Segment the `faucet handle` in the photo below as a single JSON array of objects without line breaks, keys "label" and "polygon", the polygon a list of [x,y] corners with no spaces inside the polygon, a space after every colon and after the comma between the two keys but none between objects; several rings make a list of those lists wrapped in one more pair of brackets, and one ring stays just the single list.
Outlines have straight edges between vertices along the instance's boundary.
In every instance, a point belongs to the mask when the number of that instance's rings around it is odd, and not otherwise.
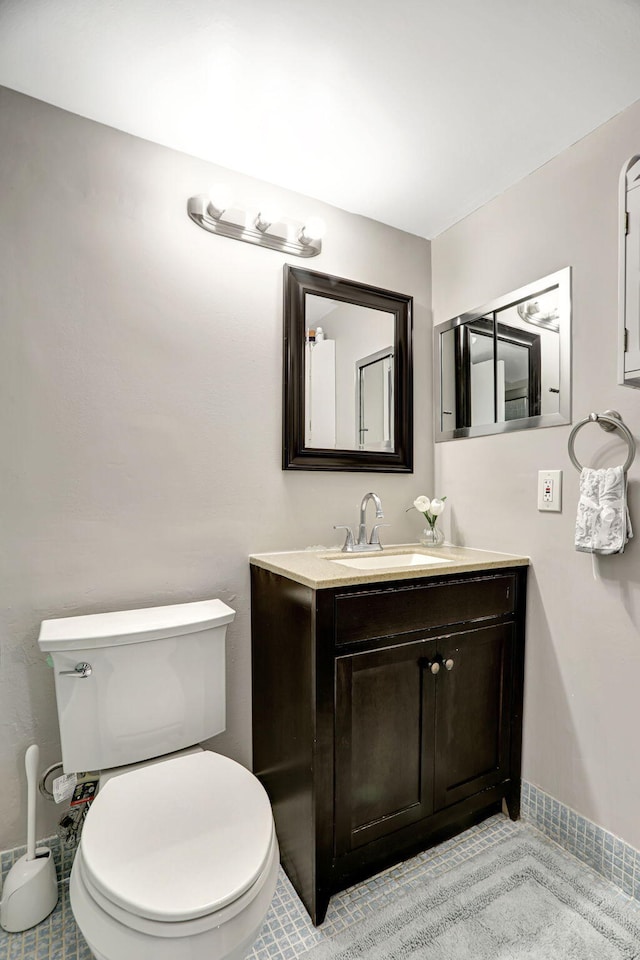
[{"label": "faucet handle", "polygon": [[353,552],[354,544],[354,538],[353,533],[350,527],[346,525],[334,525],[334,529],[344,529],[347,531],[344,546],[343,544],[342,551],[345,552]]},{"label": "faucet handle", "polygon": [[389,523],[378,523],[373,526],[369,543],[372,545],[380,545],[382,548],[379,537],[379,529],[382,527],[387,527],[392,525]]}]

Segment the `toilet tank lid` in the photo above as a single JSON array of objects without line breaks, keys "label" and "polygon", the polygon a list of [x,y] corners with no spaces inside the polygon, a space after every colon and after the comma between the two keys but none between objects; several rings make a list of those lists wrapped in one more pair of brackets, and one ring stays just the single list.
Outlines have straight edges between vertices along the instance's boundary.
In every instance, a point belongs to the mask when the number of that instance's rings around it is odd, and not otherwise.
[{"label": "toilet tank lid", "polygon": [[227,624],[235,618],[235,611],[218,598],[202,601],[130,610],[46,620],[42,622],[38,642],[43,651],[59,651],[98,647],[134,643],[188,634]]}]

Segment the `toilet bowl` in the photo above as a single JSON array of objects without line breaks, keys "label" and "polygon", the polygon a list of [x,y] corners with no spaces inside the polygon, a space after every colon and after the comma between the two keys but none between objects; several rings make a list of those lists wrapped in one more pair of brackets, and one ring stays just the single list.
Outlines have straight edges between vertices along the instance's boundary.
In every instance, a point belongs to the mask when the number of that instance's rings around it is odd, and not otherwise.
[{"label": "toilet bowl", "polygon": [[279,858],[269,801],[259,781],[243,767],[228,758],[204,750],[196,754],[169,759],[114,777],[102,788],[87,816],[71,875],[70,894],[72,910],[85,939],[98,960],[242,960],[260,931],[275,889]]},{"label": "toilet bowl", "polygon": [[97,960],[243,960],[259,933],[276,887],[279,857],[271,808],[265,789],[249,771],[231,759],[200,748],[198,744],[225,729],[225,646],[227,626],[236,613],[219,599],[189,603],[43,621],[39,637],[40,648],[52,657],[64,769],[66,773],[88,770],[102,770],[99,791],[87,813],[70,880],[70,900],[75,919]]}]

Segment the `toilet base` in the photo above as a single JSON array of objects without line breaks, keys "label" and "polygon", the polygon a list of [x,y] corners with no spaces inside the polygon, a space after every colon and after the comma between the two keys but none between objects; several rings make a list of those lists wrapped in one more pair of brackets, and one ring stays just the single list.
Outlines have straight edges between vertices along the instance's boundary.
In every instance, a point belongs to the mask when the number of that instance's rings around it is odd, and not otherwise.
[{"label": "toilet base", "polygon": [[[259,933],[262,923],[261,923],[256,932],[251,934],[247,940],[238,945],[231,953],[224,955],[224,960],[245,960],[249,953]],[[92,952],[94,960],[111,960],[111,958],[100,953],[94,945],[87,940],[87,944]],[[213,953],[207,953],[208,960],[218,960]],[[184,956],[191,956],[189,953]]]},{"label": "toilet base", "polygon": [[[259,930],[246,941],[236,947],[232,953],[225,955],[224,960],[244,960],[250,952],[259,932]],[[111,960],[99,952],[88,940],[87,943],[93,955],[94,960]],[[207,954],[213,960],[217,959],[211,954]]]},{"label": "toilet base", "polygon": [[[137,926],[148,927],[145,931],[133,928],[110,914],[94,899],[83,878],[81,843],[77,852],[70,880],[70,900],[73,913],[80,930],[97,960],[244,960],[260,932],[270,906],[277,880],[279,865],[279,852],[275,836],[268,862],[260,878],[238,901],[225,907],[210,918],[172,923],[134,920]],[[207,920],[211,920],[209,929],[203,929]]]}]

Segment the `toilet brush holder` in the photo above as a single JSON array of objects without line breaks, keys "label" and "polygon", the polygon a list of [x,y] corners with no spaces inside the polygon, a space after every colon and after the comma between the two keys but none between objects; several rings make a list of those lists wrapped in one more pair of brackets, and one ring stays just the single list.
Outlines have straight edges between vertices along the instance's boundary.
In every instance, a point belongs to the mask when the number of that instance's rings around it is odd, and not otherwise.
[{"label": "toilet brush holder", "polygon": [[34,926],[46,918],[56,906],[58,898],[57,876],[52,853],[49,848],[37,848],[34,859],[28,860],[28,854],[23,855],[12,867],[7,876],[3,888],[0,903],[0,926],[8,932],[19,932]]},{"label": "toilet brush holder", "polygon": [[19,932],[34,926],[46,918],[56,905],[58,898],[57,875],[51,850],[45,847],[36,848],[35,840],[36,790],[39,756],[38,745],[31,745],[27,750],[25,760],[27,779],[27,851],[12,867],[5,880],[0,901],[0,926],[8,932]]}]

